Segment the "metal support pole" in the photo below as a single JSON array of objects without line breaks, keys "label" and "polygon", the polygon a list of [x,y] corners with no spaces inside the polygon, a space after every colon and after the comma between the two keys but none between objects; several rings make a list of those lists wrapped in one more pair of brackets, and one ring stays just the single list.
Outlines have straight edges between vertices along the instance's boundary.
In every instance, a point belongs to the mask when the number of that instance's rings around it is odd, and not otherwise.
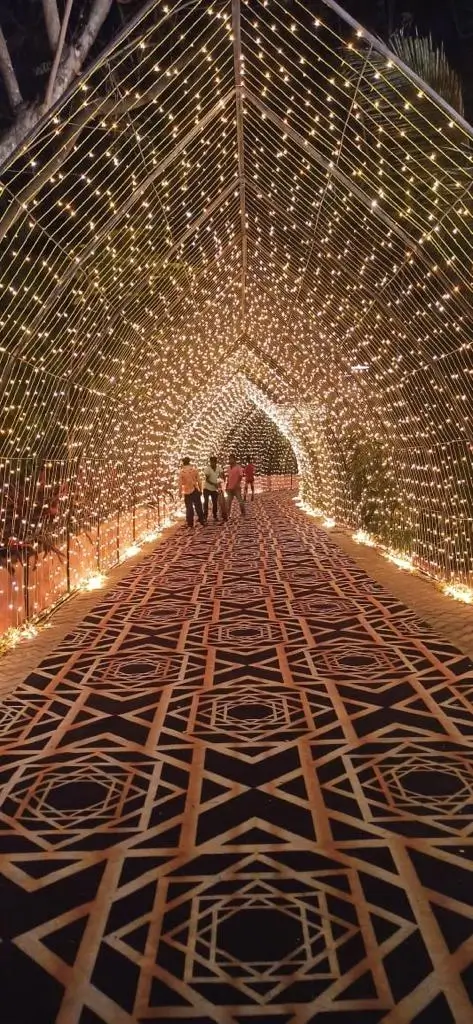
[{"label": "metal support pole", "polygon": [[96,553],[97,569],[100,573],[101,567],[101,502],[101,491],[99,491],[99,495],[97,517],[97,546]]},{"label": "metal support pole", "polygon": [[244,70],[242,66],[241,27],[241,15],[240,0],[232,0],[232,24],[234,63],[236,112],[237,143],[240,201],[241,249],[241,333],[246,334],[246,290],[247,268],[247,240],[244,144],[243,115],[243,90],[242,75]]},{"label": "metal support pole", "polygon": [[70,554],[70,517],[68,512],[66,523],[66,587],[68,595],[71,591],[71,577]]},{"label": "metal support pole", "polygon": [[24,621],[28,621],[30,617],[29,580],[30,582],[29,561],[29,556],[28,549],[26,546],[25,551],[25,561],[22,566],[23,572],[23,597]]}]

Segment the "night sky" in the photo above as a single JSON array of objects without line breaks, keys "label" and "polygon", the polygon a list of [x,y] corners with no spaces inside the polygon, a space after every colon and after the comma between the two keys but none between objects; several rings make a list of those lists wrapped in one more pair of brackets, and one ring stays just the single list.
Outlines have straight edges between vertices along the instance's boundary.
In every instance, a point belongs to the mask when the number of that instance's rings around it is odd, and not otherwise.
[{"label": "night sky", "polygon": [[[411,24],[422,36],[431,33],[436,41],[442,41],[449,59],[461,76],[463,84],[466,116],[473,121],[473,0],[339,0],[342,6],[364,25],[387,41],[391,30],[400,27],[409,15]],[[25,0],[17,6],[10,0],[0,0],[0,23],[5,33],[24,99],[28,102],[43,92],[49,74],[51,56],[44,28],[41,0]],[[140,5],[139,0],[116,0],[94,50],[100,49],[123,25],[124,20],[136,13]],[[75,0],[70,25],[74,33],[79,30],[91,0]],[[0,127],[11,122],[11,114],[0,82]],[[318,0],[306,0],[312,11]],[[59,11],[63,10],[64,0],[59,0]]]},{"label": "night sky", "polygon": [[469,121],[473,122],[473,0],[344,0],[339,0],[342,6],[371,31],[388,41],[390,32],[401,27],[406,21],[423,36],[431,34],[435,42],[443,43],[448,60],[461,76],[464,96],[465,115]]},{"label": "night sky", "polygon": [[412,25],[417,28],[421,36],[431,33],[434,39],[443,42],[451,62],[459,70],[463,70],[465,53],[473,53],[473,0],[346,0],[344,8],[369,28],[386,39],[389,34],[389,29],[397,28],[401,26],[406,15],[412,15]]}]

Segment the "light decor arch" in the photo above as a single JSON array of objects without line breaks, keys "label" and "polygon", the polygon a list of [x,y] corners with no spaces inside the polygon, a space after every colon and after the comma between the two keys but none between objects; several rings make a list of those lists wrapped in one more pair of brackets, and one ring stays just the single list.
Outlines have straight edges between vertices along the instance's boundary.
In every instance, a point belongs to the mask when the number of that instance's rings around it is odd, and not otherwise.
[{"label": "light decor arch", "polygon": [[[299,483],[298,463],[293,449],[287,438],[282,434],[277,425],[263,410],[250,401],[243,416],[232,424],[222,447],[222,454],[226,452],[231,453],[242,466],[251,463],[255,466],[256,475],[262,479],[257,484],[263,488],[275,486],[279,489],[288,487],[297,488]],[[277,479],[263,479],[271,477]]]},{"label": "light decor arch", "polygon": [[38,525],[38,486],[60,490],[59,513],[51,518],[51,534],[61,546],[65,528],[85,505],[84,478],[90,516],[126,509],[174,488],[175,464],[184,443],[214,430],[206,397],[228,395],[237,377],[242,404],[253,395],[281,420],[301,450],[305,500],[353,527],[370,525],[373,533],[404,547],[434,574],[471,583],[473,552],[471,217],[472,129],[332,0],[268,0],[165,3],[151,0],[129,30],[81,78],[0,171],[0,369],[4,396],[1,430],[3,544],[14,521],[8,511],[11,495],[22,494],[16,517],[31,540]]},{"label": "light decor arch", "polygon": [[[178,447],[182,453],[189,453],[194,461],[202,468],[211,452],[220,452],[225,439],[233,425],[244,417],[251,404],[255,405],[271,420],[276,424],[282,435],[286,438],[294,452],[300,472],[304,475],[310,472],[311,460],[305,441],[294,432],[291,410],[278,406],[255,384],[240,372],[217,388],[213,388],[199,399],[199,411],[186,425],[178,439]],[[173,454],[174,465],[178,464],[176,450]]]},{"label": "light decor arch", "polygon": [[[222,444],[232,426],[243,417],[250,402],[262,410],[276,425],[293,449],[298,464],[302,497],[312,498],[313,503],[328,516],[336,507],[341,514],[340,492],[347,483],[338,479],[334,468],[333,447],[329,442],[327,427],[327,412],[318,398],[307,404],[301,403],[295,386],[275,367],[264,361],[242,340],[238,350],[215,374],[215,378],[192,399],[177,429],[173,433],[173,443],[169,451],[166,478],[176,480],[177,467],[183,454],[189,454],[200,468],[204,466],[211,451],[221,452]],[[365,409],[365,414],[370,420],[369,411]]]}]

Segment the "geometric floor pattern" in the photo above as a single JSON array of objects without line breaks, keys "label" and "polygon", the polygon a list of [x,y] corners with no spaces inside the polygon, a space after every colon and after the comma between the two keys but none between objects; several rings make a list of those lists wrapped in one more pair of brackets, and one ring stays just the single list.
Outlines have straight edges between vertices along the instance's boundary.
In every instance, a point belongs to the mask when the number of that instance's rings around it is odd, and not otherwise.
[{"label": "geometric floor pattern", "polygon": [[177,1020],[184,1024],[465,1024],[473,1020],[473,664],[368,576],[282,493],[257,497],[244,518],[194,531],[178,530],[116,586],[48,658],[0,706],[0,983],[2,1024],[124,1024]]}]

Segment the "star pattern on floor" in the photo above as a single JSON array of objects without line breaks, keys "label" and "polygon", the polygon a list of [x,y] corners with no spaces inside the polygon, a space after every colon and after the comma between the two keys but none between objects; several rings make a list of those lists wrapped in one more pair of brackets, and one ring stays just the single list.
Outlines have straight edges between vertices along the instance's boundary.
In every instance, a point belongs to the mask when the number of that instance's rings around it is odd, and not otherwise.
[{"label": "star pattern on floor", "polygon": [[192,532],[178,528],[109,592],[63,642],[0,705],[0,971],[3,1024],[127,1024],[175,1020],[191,1024],[438,1024],[465,1024],[473,1018],[473,664],[364,573],[335,543],[294,505],[290,493],[263,495],[248,505],[247,516]]}]

